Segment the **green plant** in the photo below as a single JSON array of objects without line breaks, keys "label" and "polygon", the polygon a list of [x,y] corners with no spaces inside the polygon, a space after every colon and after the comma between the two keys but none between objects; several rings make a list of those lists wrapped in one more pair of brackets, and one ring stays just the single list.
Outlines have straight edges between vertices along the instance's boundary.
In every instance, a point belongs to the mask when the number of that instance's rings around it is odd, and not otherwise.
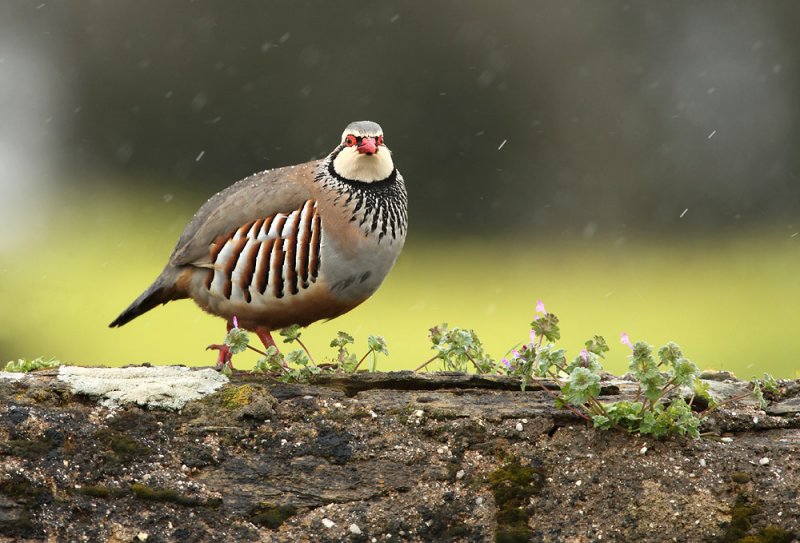
[{"label": "green plant", "polygon": [[759,402],[759,404],[762,409],[766,407],[767,403],[764,395],[764,391],[774,395],[779,394],[780,390],[778,383],[773,376],[768,373],[763,373],[764,377],[761,380],[754,378],[750,381],[753,385],[753,389],[752,393]]},{"label": "green plant", "polygon": [[[286,382],[307,382],[315,375],[341,372],[350,373],[357,371],[361,364],[371,355],[370,371],[375,371],[377,364],[377,354],[388,355],[388,348],[383,337],[375,336],[368,336],[368,351],[359,359],[356,355],[349,352],[348,346],[354,344],[354,338],[349,334],[340,331],[330,344],[337,349],[336,357],[329,363],[317,365],[309,351],[301,339],[301,326],[293,325],[279,332],[285,343],[298,343],[302,350],[295,350],[282,355],[275,346],[270,346],[265,352],[257,351],[262,355],[256,362],[253,372],[274,374],[279,380]],[[231,345],[244,343],[246,347],[240,347],[240,352],[247,347],[247,332],[234,326],[226,338],[226,344]]]},{"label": "green plant", "polygon": [[471,364],[479,373],[489,373],[494,371],[495,365],[493,359],[486,354],[482,344],[473,330],[462,329],[458,328],[448,329],[447,322],[429,329],[429,335],[435,355],[416,370],[417,372],[436,360],[440,360],[445,370],[450,371],[467,372]]},{"label": "green plant", "polygon": [[54,358],[45,359],[44,357],[40,357],[33,359],[19,359],[15,361],[10,361],[6,363],[3,371],[7,372],[24,373],[45,369],[49,369],[58,367],[63,364],[61,361]]},{"label": "green plant", "polygon": [[[631,348],[630,365],[631,374],[639,386],[634,401],[601,401],[602,361],[609,348],[603,336],[595,336],[585,342],[585,346],[575,358],[568,362],[565,350],[555,346],[560,337],[559,318],[546,310],[540,300],[536,307],[536,315],[530,326],[530,341],[514,348],[496,365],[486,356],[478,339],[472,330],[465,331],[457,328],[448,331],[446,325],[431,329],[431,339],[436,355],[422,366],[438,359],[443,361],[444,368],[464,371],[469,360],[480,373],[499,372],[520,378],[522,391],[533,382],[555,397],[557,405],[566,408],[601,429],[619,428],[632,432],[660,437],[674,434],[698,437],[702,414],[693,413],[690,404],[678,392],[686,388],[693,397],[702,396],[709,399],[707,388],[699,379],[697,367],[685,357],[676,343],[669,343],[658,350],[656,359],[651,346],[643,342],[631,343],[626,334],[622,334],[621,342]],[[560,386],[560,395],[552,391],[537,379],[552,379]]]},{"label": "green plant", "polygon": [[388,355],[388,348],[384,338],[380,336],[369,336],[367,341],[368,347],[368,351],[359,359],[354,353],[350,353],[347,346],[354,343],[354,339],[350,334],[340,331],[335,338],[331,341],[330,346],[338,349],[334,365],[346,373],[352,373],[356,372],[364,361],[371,355],[369,371],[374,372],[377,368],[377,358],[378,354]]}]

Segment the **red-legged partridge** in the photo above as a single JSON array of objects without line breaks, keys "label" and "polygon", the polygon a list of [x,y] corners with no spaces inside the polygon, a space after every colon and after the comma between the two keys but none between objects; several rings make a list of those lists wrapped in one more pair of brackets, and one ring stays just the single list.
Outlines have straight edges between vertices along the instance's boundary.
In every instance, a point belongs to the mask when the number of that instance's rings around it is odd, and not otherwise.
[{"label": "red-legged partridge", "polygon": [[[275,345],[270,332],[295,324],[304,325],[344,314],[370,297],[378,288],[397,259],[405,240],[407,227],[407,196],[403,179],[395,167],[380,126],[372,121],[359,121],[347,125],[340,144],[324,159],[257,173],[238,182],[213,196],[199,209],[179,239],[167,265],[151,286],[109,325],[119,327],[156,306],[177,299],[192,298],[203,310],[226,319],[230,330],[235,316],[240,326],[257,333],[266,346]],[[218,365],[230,363],[230,354],[226,346],[213,346],[220,349]]]}]

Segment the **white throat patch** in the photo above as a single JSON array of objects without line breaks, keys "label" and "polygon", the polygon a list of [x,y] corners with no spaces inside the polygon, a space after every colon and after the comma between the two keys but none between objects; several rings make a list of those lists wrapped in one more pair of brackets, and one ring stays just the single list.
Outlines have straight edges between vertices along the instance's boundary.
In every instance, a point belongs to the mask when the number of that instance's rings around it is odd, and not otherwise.
[{"label": "white throat patch", "polygon": [[355,147],[344,147],[333,160],[333,167],[336,173],[346,180],[363,182],[367,183],[384,180],[390,175],[394,167],[389,149],[384,146],[380,146],[375,154],[370,155],[359,153]]}]

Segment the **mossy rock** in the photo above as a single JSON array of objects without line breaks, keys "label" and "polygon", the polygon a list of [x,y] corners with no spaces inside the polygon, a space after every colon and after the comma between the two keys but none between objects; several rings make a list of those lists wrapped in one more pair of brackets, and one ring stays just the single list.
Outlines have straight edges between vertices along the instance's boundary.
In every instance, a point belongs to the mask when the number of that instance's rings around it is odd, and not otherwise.
[{"label": "mossy rock", "polygon": [[529,541],[531,537],[531,531],[527,524],[530,516],[529,506],[530,498],[540,492],[544,484],[544,474],[542,469],[521,465],[519,459],[512,459],[489,475],[489,480],[497,508],[497,530],[495,536],[495,541],[505,543]]},{"label": "mossy rock", "polygon": [[262,504],[251,513],[250,521],[258,525],[262,525],[272,529],[277,529],[289,518],[297,514],[298,510],[295,506],[287,504],[287,505]]},{"label": "mossy rock", "polygon": [[198,498],[184,495],[174,489],[152,487],[142,484],[136,483],[131,485],[131,489],[136,497],[144,500],[160,502],[168,502],[186,506],[205,506],[216,507],[222,504],[220,499],[204,500]]}]

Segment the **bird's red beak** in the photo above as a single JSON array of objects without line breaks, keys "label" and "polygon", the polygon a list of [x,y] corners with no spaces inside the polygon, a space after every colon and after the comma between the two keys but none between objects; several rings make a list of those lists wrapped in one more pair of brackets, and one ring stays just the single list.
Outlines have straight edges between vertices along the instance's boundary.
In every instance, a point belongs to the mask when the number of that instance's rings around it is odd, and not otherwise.
[{"label": "bird's red beak", "polygon": [[360,143],[357,148],[358,152],[362,154],[373,155],[377,150],[377,144],[375,138],[369,137],[363,137]]}]

